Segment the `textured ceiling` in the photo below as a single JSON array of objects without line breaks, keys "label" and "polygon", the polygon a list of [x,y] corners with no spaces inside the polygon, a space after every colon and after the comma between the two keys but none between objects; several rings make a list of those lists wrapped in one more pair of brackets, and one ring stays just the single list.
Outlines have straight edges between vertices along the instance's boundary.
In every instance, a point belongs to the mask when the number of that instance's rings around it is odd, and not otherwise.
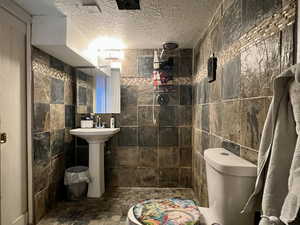
[{"label": "textured ceiling", "polygon": [[56,0],[55,3],[58,9],[68,16],[70,16],[75,23],[88,38],[92,40],[100,36],[107,36],[117,38],[122,40],[128,48],[152,48],[161,47],[162,42],[169,41],[175,41],[179,43],[180,47],[193,47],[196,41],[209,22],[212,15],[219,4],[220,0],[140,0],[141,10],[123,11],[118,10],[117,5],[115,0],[99,0],[97,1],[102,11],[102,14],[92,9],[87,9],[81,7],[80,0]]},{"label": "textured ceiling", "polygon": [[[100,13],[96,7],[83,7],[80,0],[46,0],[49,2],[53,2],[54,6],[61,12],[70,18],[73,22],[87,37],[91,41],[99,37],[111,37],[122,40],[127,48],[133,49],[136,48],[154,48],[161,47],[162,43],[166,41],[175,41],[179,43],[179,47],[193,47],[196,42],[199,38],[201,33],[204,31],[221,0],[140,0],[141,10],[132,10],[130,11],[118,10],[117,4],[115,0],[95,0],[101,9]],[[15,0],[18,1],[42,1],[40,0]]]}]

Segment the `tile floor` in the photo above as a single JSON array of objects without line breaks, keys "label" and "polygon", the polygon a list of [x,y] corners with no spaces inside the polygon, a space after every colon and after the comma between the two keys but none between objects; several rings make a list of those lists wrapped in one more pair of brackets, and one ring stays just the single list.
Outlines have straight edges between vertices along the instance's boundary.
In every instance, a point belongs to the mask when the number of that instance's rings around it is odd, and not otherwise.
[{"label": "tile floor", "polygon": [[54,209],[37,225],[125,225],[127,213],[130,207],[134,204],[145,199],[178,197],[195,200],[197,202],[192,189],[174,188],[118,188],[106,193],[99,199],[87,199],[82,201],[72,202],[60,202],[55,209]]}]

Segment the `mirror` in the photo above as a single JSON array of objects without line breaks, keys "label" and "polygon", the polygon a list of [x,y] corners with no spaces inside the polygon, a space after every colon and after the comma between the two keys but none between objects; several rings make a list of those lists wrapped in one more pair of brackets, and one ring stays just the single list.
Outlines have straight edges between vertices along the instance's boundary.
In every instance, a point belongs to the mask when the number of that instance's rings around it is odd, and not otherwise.
[{"label": "mirror", "polygon": [[77,100],[76,98],[77,113],[83,114],[88,113],[120,113],[120,69],[112,69],[109,67],[102,70],[95,68],[76,68],[76,82]]}]

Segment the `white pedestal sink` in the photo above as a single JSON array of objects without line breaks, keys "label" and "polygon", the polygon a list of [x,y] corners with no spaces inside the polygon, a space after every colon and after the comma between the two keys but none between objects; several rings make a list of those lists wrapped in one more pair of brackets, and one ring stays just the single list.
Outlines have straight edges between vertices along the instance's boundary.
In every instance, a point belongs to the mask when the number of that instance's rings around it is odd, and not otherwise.
[{"label": "white pedestal sink", "polygon": [[91,183],[89,183],[88,193],[88,197],[93,198],[100,198],[102,194],[103,194],[105,190],[104,167],[104,145],[107,140],[115,134],[119,132],[121,128],[79,128],[70,130],[70,133],[75,136],[85,139],[89,144],[89,171],[91,178]]}]

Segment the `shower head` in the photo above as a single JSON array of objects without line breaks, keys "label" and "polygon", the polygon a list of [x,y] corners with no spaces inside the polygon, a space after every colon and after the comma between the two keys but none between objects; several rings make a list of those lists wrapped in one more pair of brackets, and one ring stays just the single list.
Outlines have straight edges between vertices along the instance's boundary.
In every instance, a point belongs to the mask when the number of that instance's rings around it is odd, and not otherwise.
[{"label": "shower head", "polygon": [[163,49],[160,55],[160,57],[161,59],[166,51],[167,53],[174,50],[178,48],[180,46],[175,42],[164,42],[162,46],[163,48],[161,49]]},{"label": "shower head", "polygon": [[175,42],[166,42],[164,43],[163,44],[163,50],[167,51],[171,51],[177,49],[178,48],[178,44]]}]

